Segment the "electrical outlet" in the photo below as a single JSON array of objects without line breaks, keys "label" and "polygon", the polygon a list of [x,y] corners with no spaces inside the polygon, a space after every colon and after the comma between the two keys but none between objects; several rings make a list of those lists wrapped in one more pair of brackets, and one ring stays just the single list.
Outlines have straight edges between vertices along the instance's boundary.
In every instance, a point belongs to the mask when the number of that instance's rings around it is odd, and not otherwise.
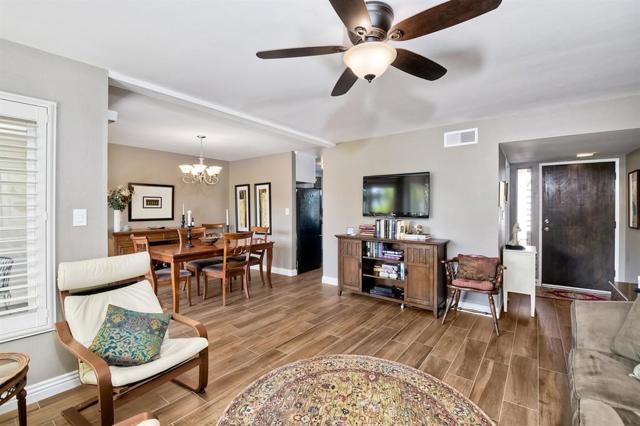
[{"label": "electrical outlet", "polygon": [[87,226],[87,210],[85,209],[73,209],[73,225],[74,227],[83,226]]}]

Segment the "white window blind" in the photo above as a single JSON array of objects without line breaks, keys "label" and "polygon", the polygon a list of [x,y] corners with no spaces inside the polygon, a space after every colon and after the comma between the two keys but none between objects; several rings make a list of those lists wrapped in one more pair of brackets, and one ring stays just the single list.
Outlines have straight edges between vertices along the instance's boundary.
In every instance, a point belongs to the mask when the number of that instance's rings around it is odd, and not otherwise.
[{"label": "white window blind", "polygon": [[530,168],[517,169],[517,221],[521,229],[519,236],[519,243],[525,245],[530,245],[532,242],[532,174]]},{"label": "white window blind", "polygon": [[0,92],[0,342],[52,329],[54,318],[53,242],[53,230],[47,217],[53,206],[53,130],[50,126],[50,117],[54,112],[54,104],[6,94]]}]

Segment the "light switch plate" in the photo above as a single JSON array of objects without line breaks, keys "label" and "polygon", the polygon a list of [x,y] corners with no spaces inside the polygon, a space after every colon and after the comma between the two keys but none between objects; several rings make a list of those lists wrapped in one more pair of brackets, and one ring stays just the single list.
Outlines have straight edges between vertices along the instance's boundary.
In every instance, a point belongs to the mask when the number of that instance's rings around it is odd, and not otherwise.
[{"label": "light switch plate", "polygon": [[73,226],[86,226],[87,224],[87,210],[85,209],[73,209]]},{"label": "light switch plate", "polygon": [[287,217],[290,213],[290,209],[289,208],[285,208],[285,214]]}]

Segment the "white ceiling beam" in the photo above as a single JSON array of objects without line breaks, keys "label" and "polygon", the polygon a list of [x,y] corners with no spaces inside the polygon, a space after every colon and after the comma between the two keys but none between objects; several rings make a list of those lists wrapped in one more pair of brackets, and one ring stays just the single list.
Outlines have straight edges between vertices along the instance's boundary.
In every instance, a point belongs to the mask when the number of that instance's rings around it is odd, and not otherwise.
[{"label": "white ceiling beam", "polygon": [[108,74],[111,85],[154,98],[178,104],[195,108],[199,110],[215,114],[219,116],[266,130],[282,134],[312,145],[323,147],[335,147],[335,143],[325,139],[314,136],[280,124],[276,123],[227,107],[159,85],[125,75],[113,70],[109,70]]}]

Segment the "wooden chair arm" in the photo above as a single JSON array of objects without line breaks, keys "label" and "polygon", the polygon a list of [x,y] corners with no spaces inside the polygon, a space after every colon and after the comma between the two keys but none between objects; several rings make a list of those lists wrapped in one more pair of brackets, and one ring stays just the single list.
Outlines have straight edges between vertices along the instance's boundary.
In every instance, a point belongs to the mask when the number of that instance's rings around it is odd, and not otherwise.
[{"label": "wooden chair arm", "polygon": [[453,258],[448,260],[443,260],[442,263],[444,264],[445,268],[447,283],[450,285],[455,277],[455,272],[453,268],[453,263],[458,263],[458,259],[457,258]]},{"label": "wooden chair arm", "polygon": [[111,393],[112,387],[110,370],[106,361],[96,354],[74,339],[68,324],[65,320],[55,324],[58,339],[63,346],[76,357],[86,363],[95,372],[98,385],[101,388],[108,388],[108,392]]},{"label": "wooden chair arm", "polygon": [[186,325],[195,329],[199,337],[204,337],[202,338],[208,339],[207,331],[205,327],[200,323],[196,321],[177,313],[172,313],[172,319],[182,324]]},{"label": "wooden chair arm", "polygon": [[495,289],[499,289],[502,287],[503,281],[503,275],[504,271],[508,268],[502,265],[498,265],[497,272],[496,276]]}]

